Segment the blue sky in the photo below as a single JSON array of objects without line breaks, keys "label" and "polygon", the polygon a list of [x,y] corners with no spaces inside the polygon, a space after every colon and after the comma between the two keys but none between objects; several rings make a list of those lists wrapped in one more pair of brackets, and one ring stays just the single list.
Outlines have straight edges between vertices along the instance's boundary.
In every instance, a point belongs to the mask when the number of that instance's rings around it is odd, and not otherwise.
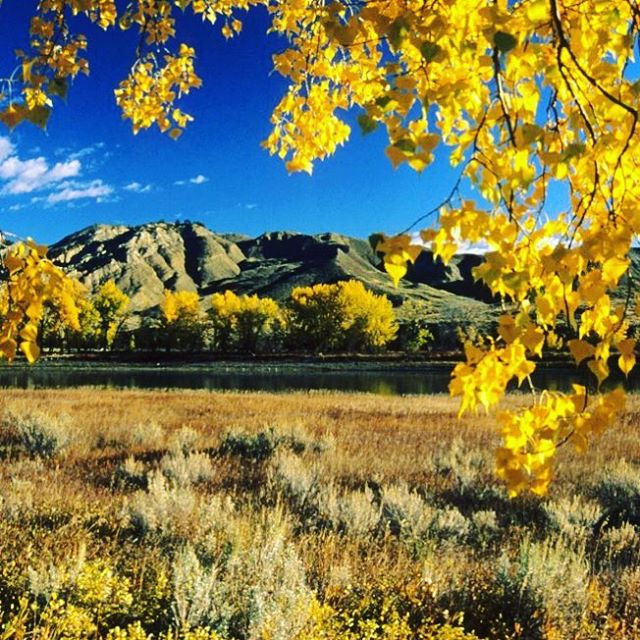
[{"label": "blue sky", "polygon": [[[254,235],[271,230],[311,232],[335,231],[364,238],[374,231],[397,232],[444,199],[456,178],[442,152],[433,166],[419,176],[406,166],[394,171],[383,152],[387,142],[382,131],[363,136],[355,125],[350,142],[333,157],[316,165],[313,175],[287,173],[283,163],[259,147],[270,131],[269,116],[285,87],[283,79],[271,73],[271,54],[283,46],[272,36],[266,36],[266,16],[258,10],[246,17],[242,35],[227,43],[214,28],[189,15],[181,24],[180,40],[195,46],[198,54],[196,69],[205,84],[181,103],[196,118],[177,142],[154,130],[133,135],[114,102],[113,91],[133,61],[136,34],[111,31],[105,34],[83,22],[82,30],[89,38],[90,77],[79,77],[71,88],[67,104],[58,101],[45,132],[25,123],[13,132],[0,129],[0,228],[47,244],[92,223],[140,224],[149,221],[187,219],[199,221],[219,232],[233,231]],[[1,58],[0,75],[8,77],[14,62],[9,52],[26,44],[29,14],[35,4],[34,0],[4,0],[0,10],[0,37],[5,53]]]}]

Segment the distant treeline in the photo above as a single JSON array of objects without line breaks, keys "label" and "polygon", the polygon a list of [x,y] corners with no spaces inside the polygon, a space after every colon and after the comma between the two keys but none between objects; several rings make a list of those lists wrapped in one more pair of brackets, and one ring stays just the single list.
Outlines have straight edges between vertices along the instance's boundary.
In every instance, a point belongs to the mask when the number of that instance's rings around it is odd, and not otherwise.
[{"label": "distant treeline", "polygon": [[[428,349],[435,343],[433,317],[428,303],[411,301],[395,308],[386,296],[373,294],[360,281],[350,280],[336,283],[294,288],[285,303],[256,295],[238,295],[228,290],[203,299],[191,291],[165,291],[160,307],[142,317],[131,316],[128,296],[110,280],[91,296],[78,282],[76,297],[79,310],[79,330],[72,328],[67,319],[57,314],[53,307],[47,312],[41,328],[42,346],[49,351],[144,351],[244,353],[306,352],[380,352],[388,349],[412,352]],[[457,336],[451,336],[452,347],[458,340]]]}]

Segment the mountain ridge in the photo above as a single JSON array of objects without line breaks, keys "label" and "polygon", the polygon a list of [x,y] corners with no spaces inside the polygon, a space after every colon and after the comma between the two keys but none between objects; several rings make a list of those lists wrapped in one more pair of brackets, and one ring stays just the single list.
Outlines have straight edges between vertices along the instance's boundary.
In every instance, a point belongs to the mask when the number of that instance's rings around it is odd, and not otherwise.
[{"label": "mountain ridge", "polygon": [[257,294],[285,301],[294,287],[356,279],[376,293],[387,295],[396,306],[409,299],[428,303],[429,314],[444,322],[484,323],[496,316],[490,292],[472,278],[471,269],[483,259],[475,254],[459,254],[446,266],[435,260],[430,252],[424,251],[399,285],[395,287],[383,268],[381,260],[368,241],[333,232],[307,234],[290,231],[267,232],[256,237],[229,233],[217,233],[198,222],[151,222],[136,226],[95,224],[68,235],[50,246],[49,254],[53,261],[94,291],[111,278],[131,299],[131,310],[136,317],[157,312],[165,289],[194,291],[204,298],[228,288],[238,294]]}]

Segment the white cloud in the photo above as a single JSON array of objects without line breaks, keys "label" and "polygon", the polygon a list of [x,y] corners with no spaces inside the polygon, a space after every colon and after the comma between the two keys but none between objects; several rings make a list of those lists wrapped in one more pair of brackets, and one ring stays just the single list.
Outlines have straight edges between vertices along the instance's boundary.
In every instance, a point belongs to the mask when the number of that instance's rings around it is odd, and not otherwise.
[{"label": "white cloud", "polygon": [[[456,253],[459,254],[472,254],[483,255],[490,250],[489,244],[483,240],[476,242],[458,242]],[[430,241],[426,242],[421,237],[420,232],[416,231],[411,233],[411,245],[421,246],[428,251],[432,251],[432,244]]]},{"label": "white cloud", "polygon": [[68,154],[68,159],[79,159],[84,157],[89,156],[97,152],[105,147],[105,142],[100,142],[83,148],[79,150]]},{"label": "white cloud", "polygon": [[176,180],[173,185],[179,186],[183,186],[188,184],[201,185],[205,183],[209,182],[209,178],[201,174],[197,175],[187,180],[185,179]]},{"label": "white cloud", "polygon": [[0,180],[5,182],[1,189],[1,193],[14,195],[29,193],[60,182],[71,177],[79,176],[81,169],[81,164],[78,159],[59,162],[51,166],[43,156],[24,160],[18,157],[14,146],[7,137],[0,137]]},{"label": "white cloud", "polygon": [[[65,158],[52,164],[43,156],[21,158],[15,146],[8,138],[0,136],[0,196],[18,196],[26,194],[34,194],[30,200],[32,204],[39,202],[49,206],[64,202],[69,203],[75,200],[94,199],[100,202],[114,193],[114,188],[99,179],[81,182],[75,179],[83,174],[83,164],[79,158],[90,155],[105,146],[101,142],[73,153],[66,149]],[[9,210],[16,211],[27,205],[18,201]]]},{"label": "white cloud", "polygon": [[8,138],[4,137],[0,137],[0,162],[2,162],[14,153],[14,147]]},{"label": "white cloud", "polygon": [[124,190],[136,193],[149,193],[152,189],[152,184],[143,185],[137,182],[132,182],[124,187]]},{"label": "white cloud", "polygon": [[106,184],[101,180],[94,180],[93,182],[82,184],[73,184],[65,187],[48,195],[46,202],[51,205],[63,202],[68,202],[76,200],[89,198],[96,199],[99,203],[104,198],[111,195],[114,191],[112,187]]}]

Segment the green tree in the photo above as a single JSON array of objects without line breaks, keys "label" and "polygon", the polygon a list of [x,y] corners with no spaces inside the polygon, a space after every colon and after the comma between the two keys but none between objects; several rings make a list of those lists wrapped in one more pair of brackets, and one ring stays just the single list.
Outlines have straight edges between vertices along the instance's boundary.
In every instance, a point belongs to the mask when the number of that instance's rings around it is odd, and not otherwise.
[{"label": "green tree", "polygon": [[430,316],[433,321],[433,312],[429,303],[427,302],[408,300],[403,303],[396,311],[396,317],[398,324],[398,330],[395,343],[399,349],[408,352],[417,352],[424,349],[433,343],[434,337],[431,328]]}]

